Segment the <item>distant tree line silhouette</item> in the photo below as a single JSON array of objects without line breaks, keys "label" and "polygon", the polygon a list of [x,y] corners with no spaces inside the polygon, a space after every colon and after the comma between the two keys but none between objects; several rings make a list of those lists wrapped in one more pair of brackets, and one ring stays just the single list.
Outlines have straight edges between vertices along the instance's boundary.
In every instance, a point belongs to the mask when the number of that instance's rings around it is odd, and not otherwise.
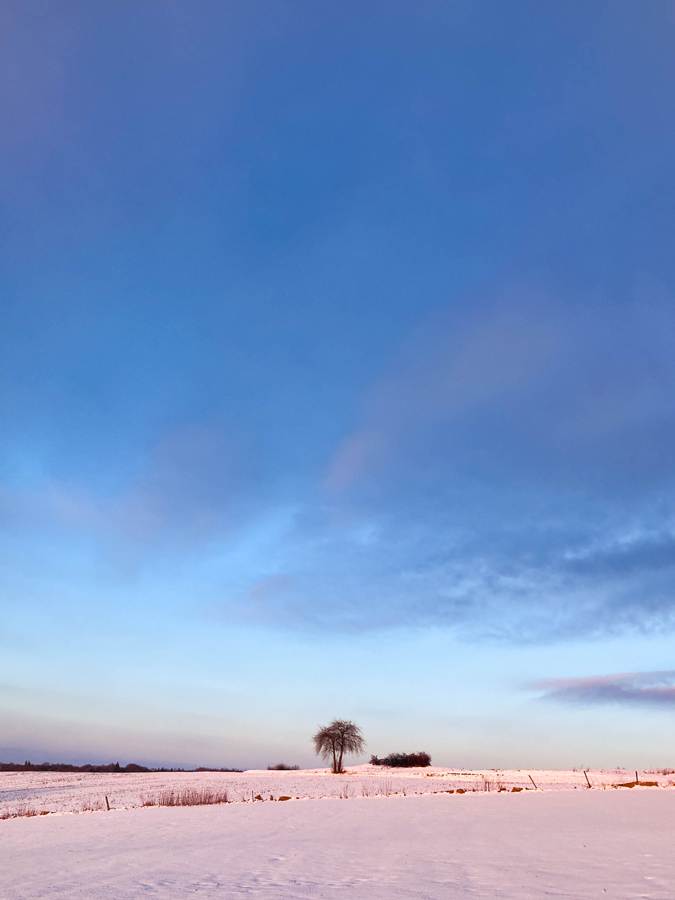
[{"label": "distant tree line silhouette", "polygon": [[186,771],[205,772],[241,772],[241,769],[199,767],[192,770],[180,768],[152,768],[133,763],[122,766],[117,762],[104,765],[87,764],[80,766],[64,763],[51,763],[47,762],[36,764],[27,761],[23,764],[13,763],[0,763],[0,771],[26,771],[77,772],[112,773],[153,772],[182,772]]}]

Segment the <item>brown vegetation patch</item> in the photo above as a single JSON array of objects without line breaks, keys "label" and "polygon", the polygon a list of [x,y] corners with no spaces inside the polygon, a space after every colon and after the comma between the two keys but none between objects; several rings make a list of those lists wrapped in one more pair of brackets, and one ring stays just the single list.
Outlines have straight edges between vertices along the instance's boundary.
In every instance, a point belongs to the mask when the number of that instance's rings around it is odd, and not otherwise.
[{"label": "brown vegetation patch", "polygon": [[636,786],[655,787],[659,786],[659,782],[647,781],[634,781],[632,782],[616,784],[615,787],[619,787],[632,788]]}]

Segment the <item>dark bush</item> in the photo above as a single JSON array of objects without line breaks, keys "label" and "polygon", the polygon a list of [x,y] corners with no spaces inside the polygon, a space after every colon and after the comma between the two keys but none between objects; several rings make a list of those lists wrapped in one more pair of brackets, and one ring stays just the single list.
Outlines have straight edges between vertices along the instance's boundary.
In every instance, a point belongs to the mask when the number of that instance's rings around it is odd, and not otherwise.
[{"label": "dark bush", "polygon": [[287,765],[283,763],[279,763],[279,764],[267,767],[268,771],[294,771],[299,770],[299,765]]},{"label": "dark bush", "polygon": [[381,759],[376,756],[371,756],[370,765],[380,765],[394,767],[426,767],[431,765],[431,756],[425,752],[421,751],[408,754],[404,753],[393,753]]}]

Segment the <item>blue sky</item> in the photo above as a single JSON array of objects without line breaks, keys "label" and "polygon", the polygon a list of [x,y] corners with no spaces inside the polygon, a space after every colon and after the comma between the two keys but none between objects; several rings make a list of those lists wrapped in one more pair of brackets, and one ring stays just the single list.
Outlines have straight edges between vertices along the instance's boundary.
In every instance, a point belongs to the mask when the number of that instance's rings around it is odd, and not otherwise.
[{"label": "blue sky", "polygon": [[675,736],[675,265],[671,246],[675,220],[675,6],[670,2],[247,2],[8,2],[0,9],[0,206],[0,758],[218,765],[313,764],[311,732],[336,715],[360,722],[372,753],[427,749],[439,764],[478,766],[668,765]]}]

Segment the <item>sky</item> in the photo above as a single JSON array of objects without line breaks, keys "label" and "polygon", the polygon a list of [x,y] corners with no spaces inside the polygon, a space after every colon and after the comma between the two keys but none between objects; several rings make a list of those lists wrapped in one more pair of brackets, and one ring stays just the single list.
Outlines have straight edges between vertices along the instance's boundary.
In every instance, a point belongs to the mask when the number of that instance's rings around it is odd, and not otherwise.
[{"label": "sky", "polygon": [[370,755],[427,750],[437,765],[494,767],[673,766],[675,693],[675,3],[670,0],[419,1],[153,0],[96,4],[75,0],[4,0],[0,6],[0,678],[0,759],[258,767],[280,763],[314,766],[311,734],[336,716],[361,726]]}]

